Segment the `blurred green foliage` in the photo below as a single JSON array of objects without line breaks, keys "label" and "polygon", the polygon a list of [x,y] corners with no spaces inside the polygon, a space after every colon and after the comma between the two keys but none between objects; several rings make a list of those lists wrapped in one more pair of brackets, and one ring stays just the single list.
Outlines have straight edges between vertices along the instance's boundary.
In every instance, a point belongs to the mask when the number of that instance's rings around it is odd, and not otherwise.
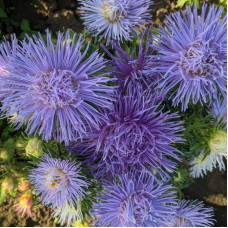
[{"label": "blurred green foliage", "polygon": [[[177,0],[176,8],[181,8],[185,6],[186,4],[192,6],[194,5],[192,4],[196,4],[198,8],[201,8],[202,7],[202,3],[205,1],[199,0]],[[222,6],[226,9],[224,10],[227,11],[227,0],[218,0],[214,2],[216,3],[215,4],[218,6]]]}]

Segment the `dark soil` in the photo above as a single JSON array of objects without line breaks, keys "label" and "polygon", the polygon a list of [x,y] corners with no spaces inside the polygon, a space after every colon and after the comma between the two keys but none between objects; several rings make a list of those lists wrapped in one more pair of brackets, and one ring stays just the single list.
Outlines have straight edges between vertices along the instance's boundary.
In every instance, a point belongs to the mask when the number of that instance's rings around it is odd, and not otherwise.
[{"label": "dark soil", "polygon": [[[13,20],[20,23],[23,19],[27,19],[29,21],[31,29],[43,32],[48,28],[54,32],[69,28],[77,32],[81,32],[83,28],[77,9],[78,5],[77,0],[16,0],[0,0],[1,7],[3,7],[8,16]],[[204,179],[200,178],[195,180],[195,182],[188,188],[183,191],[186,199],[197,199],[205,201],[206,206],[214,207],[215,212],[216,226],[226,227],[227,223],[226,214],[227,216],[226,202],[227,191],[226,176],[226,172],[218,172],[217,170],[212,173],[208,174]],[[46,209],[44,206],[40,205],[33,208],[33,214],[32,218],[23,218],[16,213],[13,207],[13,199],[11,199],[6,203],[1,205],[0,210],[0,226],[22,226],[20,227],[28,226],[32,227],[37,226],[45,227],[50,226],[56,226],[51,215],[51,210]],[[172,13],[175,9],[176,0],[154,0],[155,4],[151,10],[155,26],[159,25],[164,19],[166,15]],[[21,33],[21,27],[15,27],[13,31],[17,34]],[[1,34],[7,34],[6,28],[0,26]]]},{"label": "dark soil", "polygon": [[216,223],[215,221],[215,226],[218,227],[227,227],[227,172],[222,171],[222,172],[217,171],[219,170],[215,170],[211,173],[209,173],[203,178],[198,178],[187,188],[183,190],[186,199],[198,199],[204,201],[206,207],[212,207],[214,208]]}]

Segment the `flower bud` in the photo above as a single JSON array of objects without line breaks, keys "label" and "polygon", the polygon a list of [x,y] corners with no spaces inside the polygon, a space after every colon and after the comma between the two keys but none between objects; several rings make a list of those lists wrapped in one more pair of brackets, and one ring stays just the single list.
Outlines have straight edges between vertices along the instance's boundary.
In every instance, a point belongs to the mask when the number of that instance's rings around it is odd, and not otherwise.
[{"label": "flower bud", "polygon": [[227,156],[227,133],[224,131],[220,130],[218,131],[214,134],[213,134],[208,143],[209,145],[209,147],[212,153],[221,154],[219,155]]},{"label": "flower bud", "polygon": [[11,191],[15,188],[15,182],[13,178],[9,177],[5,177],[5,178],[2,183],[2,187],[4,190]]},{"label": "flower bud", "polygon": [[18,190],[22,192],[24,192],[30,189],[30,184],[29,180],[25,180],[22,178],[19,183],[18,186]]},{"label": "flower bud", "polygon": [[37,158],[41,157],[43,154],[43,149],[42,142],[39,138],[35,137],[36,138],[31,138],[28,142],[25,148],[26,153],[27,155],[31,155]]},{"label": "flower bud", "polygon": [[11,157],[7,150],[3,150],[5,149],[1,150],[0,151],[0,158],[4,161],[6,161],[10,160]]}]

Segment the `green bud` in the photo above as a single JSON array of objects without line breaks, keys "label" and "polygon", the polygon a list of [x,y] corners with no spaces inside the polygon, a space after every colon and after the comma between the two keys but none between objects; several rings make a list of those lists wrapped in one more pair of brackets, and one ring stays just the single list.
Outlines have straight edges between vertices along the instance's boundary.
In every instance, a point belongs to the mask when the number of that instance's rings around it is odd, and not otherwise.
[{"label": "green bud", "polygon": [[216,132],[215,132],[210,139],[208,143],[209,147],[211,152],[219,154],[225,156],[227,156],[227,133],[224,131],[220,130]]},{"label": "green bud", "polygon": [[42,140],[38,139],[40,138],[34,137],[36,138],[29,139],[29,140],[25,148],[26,154],[26,155],[30,156],[31,155],[37,158],[41,157],[43,154],[43,149]]}]

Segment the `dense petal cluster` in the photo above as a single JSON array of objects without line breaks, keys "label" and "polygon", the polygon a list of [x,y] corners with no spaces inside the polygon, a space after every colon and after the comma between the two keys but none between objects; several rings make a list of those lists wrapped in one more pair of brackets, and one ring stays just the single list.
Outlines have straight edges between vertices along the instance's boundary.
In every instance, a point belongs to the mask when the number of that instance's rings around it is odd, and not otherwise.
[{"label": "dense petal cluster", "polygon": [[63,160],[49,157],[48,155],[44,155],[43,159],[38,163],[38,167],[33,169],[29,175],[29,178],[35,189],[37,195],[40,195],[42,202],[46,205],[52,205],[52,207],[62,207],[67,204],[71,206],[73,203],[77,205],[79,200],[83,200],[82,199],[84,192],[83,188],[89,186],[82,177],[80,173],[80,167],[73,162],[71,162],[68,160]]},{"label": "dense petal cluster", "polygon": [[132,36],[139,33],[138,28],[144,24],[150,23],[151,17],[149,10],[150,6],[154,3],[150,0],[139,0],[135,1],[129,0],[89,0],[85,1],[83,0],[79,0],[82,6],[80,7],[82,18],[84,21],[84,25],[89,32],[96,36],[98,35],[102,38],[107,38],[107,42],[113,39],[120,41],[127,40],[131,40]]},{"label": "dense petal cluster", "polygon": [[85,58],[90,44],[83,51],[83,41],[81,35],[76,41],[76,33],[71,38],[68,31],[65,35],[59,32],[56,45],[52,42],[50,33],[47,30],[47,44],[42,37],[34,37],[22,42],[22,47],[15,53],[15,57],[11,60],[8,69],[11,73],[10,78],[1,78],[4,82],[4,86],[0,86],[0,90],[8,94],[3,100],[3,105],[2,110],[9,117],[16,113],[17,114],[12,120],[13,123],[18,124],[18,128],[24,124],[28,124],[26,130],[28,134],[41,134],[43,139],[48,140],[52,138],[60,142],[64,141],[66,143],[79,137],[86,133],[91,127],[97,127],[102,116],[94,106],[98,107],[107,108],[111,106],[113,87],[105,85],[110,79],[99,73],[105,66],[105,62],[102,56],[99,55],[97,51],[93,52],[89,57]]},{"label": "dense petal cluster", "polygon": [[180,201],[179,202],[178,207],[176,211],[175,219],[170,223],[168,225],[172,227],[208,227],[213,226],[214,221],[213,216],[213,209],[211,208],[204,208],[204,206],[202,202],[192,201],[192,202],[184,200]]},{"label": "dense petal cluster", "polygon": [[160,105],[162,98],[159,94],[148,91],[144,91],[139,85],[136,90],[129,84],[125,96],[118,92],[117,96],[118,98],[111,111],[105,113],[106,119],[100,126],[100,130],[94,130],[81,144],[77,144],[69,150],[83,155],[90,154],[90,161],[94,161],[96,158],[100,158],[100,161],[93,165],[99,170],[98,176],[104,174],[110,173],[114,176],[128,170],[129,168],[134,167],[139,170],[146,168],[151,172],[152,167],[163,177],[174,171],[176,163],[172,160],[179,160],[178,155],[179,151],[173,146],[174,143],[182,141],[180,133],[183,129],[181,121],[177,121],[178,115],[167,112],[162,112]]},{"label": "dense petal cluster", "polygon": [[136,177],[134,173],[130,173],[119,176],[119,183],[115,183],[111,185],[104,186],[103,194],[98,198],[98,202],[93,205],[93,214],[98,216],[95,222],[96,226],[107,227],[155,227],[164,226],[167,222],[171,220],[174,215],[176,206],[175,192],[172,186],[156,182],[153,177],[142,174]]},{"label": "dense petal cluster", "polygon": [[165,93],[171,92],[170,98],[175,106],[181,103],[183,110],[187,110],[190,99],[195,105],[198,101],[202,103],[207,103],[207,97],[211,100],[217,93],[226,94],[227,56],[227,35],[226,16],[221,18],[223,7],[217,8],[214,5],[209,7],[205,3],[202,7],[202,13],[198,16],[196,4],[192,12],[189,6],[186,7],[187,15],[183,11],[179,12],[175,12],[172,16],[168,16],[165,22],[165,27],[160,27],[160,36],[157,44],[153,47],[160,53],[151,57],[151,64],[148,72],[153,76],[157,74],[160,76],[157,87]]},{"label": "dense petal cluster", "polygon": [[110,69],[110,74],[117,78],[120,88],[126,87],[129,82],[134,83],[138,83],[143,84],[145,88],[149,88],[152,82],[152,78],[143,72],[145,70],[151,55],[153,51],[152,47],[152,43],[153,39],[151,30],[149,28],[148,32],[146,29],[142,34],[141,37],[138,37],[139,43],[137,53],[133,51],[130,56],[125,52],[118,42],[113,42],[113,46],[116,52],[115,56],[110,53],[105,46],[101,44],[103,48],[107,53],[111,59],[108,61]]}]

